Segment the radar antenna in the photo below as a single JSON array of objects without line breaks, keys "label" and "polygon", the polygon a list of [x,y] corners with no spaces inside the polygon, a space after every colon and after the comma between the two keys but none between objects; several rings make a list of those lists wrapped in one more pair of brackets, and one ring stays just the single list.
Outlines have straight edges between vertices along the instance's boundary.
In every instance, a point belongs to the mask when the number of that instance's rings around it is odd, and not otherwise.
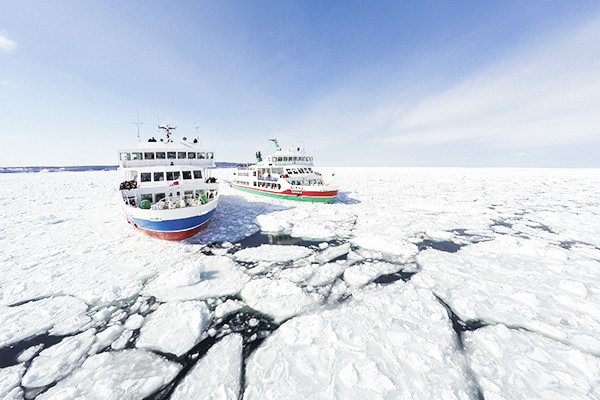
[{"label": "radar antenna", "polygon": [[137,122],[130,122],[133,124],[137,126],[137,134],[138,142],[140,142],[140,129],[139,125],[145,124],[143,123],[145,122],[140,122],[139,115],[139,111],[137,114]]},{"label": "radar antenna", "polygon": [[170,124],[164,123],[162,125],[158,125],[158,129],[164,129],[166,132],[167,142],[171,142],[171,130],[173,130],[177,128],[169,125]]},{"label": "radar antenna", "polygon": [[199,125],[195,127],[196,133],[196,139],[198,144],[200,144],[199,135],[199,130],[200,126]]}]

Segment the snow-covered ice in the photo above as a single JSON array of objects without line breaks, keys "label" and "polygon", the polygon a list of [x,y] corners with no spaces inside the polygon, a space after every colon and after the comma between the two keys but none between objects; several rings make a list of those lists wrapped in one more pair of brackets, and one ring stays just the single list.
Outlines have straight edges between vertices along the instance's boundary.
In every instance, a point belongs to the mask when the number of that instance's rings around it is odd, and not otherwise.
[{"label": "snow-covered ice", "polygon": [[599,399],[600,309],[600,175],[597,170],[414,168],[320,168],[326,177],[334,173],[341,192],[332,204],[297,203],[235,191],[223,183],[232,173],[227,168],[213,171],[222,183],[220,205],[206,230],[182,242],[157,241],[136,231],[124,221],[118,190],[119,172],[106,171],[0,174],[0,357],[0,399],[143,398],[253,398],[396,399],[402,398],[487,399],[555,398]]},{"label": "snow-covered ice", "polygon": [[177,356],[184,354],[200,341],[201,335],[207,327],[211,318],[208,308],[204,302],[200,301],[180,301],[167,303],[161,304],[156,311],[151,314],[147,319],[141,329],[139,338],[136,344],[137,347],[157,350],[164,353],[171,353]]},{"label": "snow-covered ice", "polygon": [[194,367],[176,388],[170,399],[176,400],[197,399],[228,400],[237,400],[240,392],[242,355],[242,337],[237,334],[232,334],[222,339],[212,347],[202,359],[198,361]]},{"label": "snow-covered ice", "polygon": [[119,352],[107,352],[95,355],[87,359],[82,366],[67,378],[61,381],[55,386],[37,397],[42,400],[64,400],[85,398],[96,399],[132,400],[146,397],[164,386],[174,378],[181,368],[178,364],[166,360],[145,350],[130,349]]},{"label": "snow-covered ice", "polygon": [[457,351],[451,324],[443,307],[429,291],[416,288],[409,284],[395,284],[383,288],[375,286],[361,292],[355,292],[352,300],[335,309],[322,311],[287,321],[250,357],[247,367],[247,384],[244,399],[282,399],[378,398],[387,399],[412,398],[426,398],[469,399],[474,390],[465,370],[463,356]]}]

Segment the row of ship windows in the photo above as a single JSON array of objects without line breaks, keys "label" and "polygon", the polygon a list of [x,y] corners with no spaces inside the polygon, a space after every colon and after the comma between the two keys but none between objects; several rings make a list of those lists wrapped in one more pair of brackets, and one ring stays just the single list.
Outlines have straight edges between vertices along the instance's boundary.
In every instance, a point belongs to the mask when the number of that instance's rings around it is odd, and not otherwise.
[{"label": "row of ship windows", "polygon": [[[281,189],[281,185],[276,183],[262,182],[253,182],[253,186],[274,189]],[[247,186],[250,183],[246,181],[240,181],[234,180],[233,182],[236,184]]]},{"label": "row of ship windows", "polygon": [[308,156],[304,157],[272,157],[273,161],[277,162],[286,161],[308,161],[312,162],[313,161],[313,157],[311,156]]},{"label": "row of ship windows", "polygon": [[214,159],[214,152],[131,152],[133,153],[125,152],[120,152],[120,161],[144,160],[165,159]]},{"label": "row of ship windows", "polygon": [[[151,194],[142,194],[139,200],[148,200],[152,203],[157,202],[167,197],[165,193],[157,193],[153,195]],[[204,195],[205,191],[184,191],[184,199],[199,199],[201,195]],[[176,192],[176,197],[182,196],[180,192]],[[169,197],[173,197],[173,193],[169,193]]]},{"label": "row of ship windows", "polygon": [[[140,182],[165,181],[165,174],[167,181],[174,181],[180,178],[180,171],[173,171],[171,172],[156,172],[152,173],[148,172],[144,173],[140,173]],[[182,179],[186,180],[195,179],[202,179],[202,174],[200,170],[195,170],[193,171],[182,171],[181,174]]]}]

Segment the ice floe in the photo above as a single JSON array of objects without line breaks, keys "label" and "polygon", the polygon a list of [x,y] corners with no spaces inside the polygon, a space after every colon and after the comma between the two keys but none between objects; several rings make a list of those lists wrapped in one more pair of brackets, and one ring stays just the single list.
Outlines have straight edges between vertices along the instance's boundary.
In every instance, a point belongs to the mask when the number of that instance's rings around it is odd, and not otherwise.
[{"label": "ice floe", "polygon": [[29,388],[47,386],[54,382],[58,381],[67,376],[75,369],[84,362],[92,345],[95,340],[95,332],[93,329],[71,337],[65,338],[59,343],[49,348],[44,350],[37,356],[33,360],[30,366],[21,381],[22,386]]},{"label": "ice floe", "polygon": [[158,309],[147,317],[144,324],[141,329],[139,337],[136,343],[136,347],[156,350],[165,353],[170,353],[179,356],[190,350],[196,344],[200,341],[202,332],[204,332],[211,320],[211,315],[205,302],[201,301],[178,301],[161,304]]},{"label": "ice floe", "polygon": [[171,400],[200,399],[227,400],[235,400],[239,399],[241,380],[242,348],[242,336],[237,334],[232,334],[224,337],[211,348],[196,364],[179,384],[170,398]]},{"label": "ice floe", "polygon": [[174,378],[180,370],[181,366],[147,351],[138,349],[129,349],[118,352],[106,352],[95,355],[89,358],[75,372],[36,398],[42,400],[67,400],[84,398],[95,399],[120,400],[131,400],[144,398],[162,388]]},{"label": "ice floe", "polygon": [[247,361],[245,399],[318,399],[341,398],[349,399],[372,398],[390,399],[405,398],[431,398],[468,399],[473,397],[475,388],[467,376],[464,359],[457,351],[451,323],[443,307],[429,291],[416,288],[409,284],[400,283],[381,288],[377,287],[355,293],[354,298],[336,308],[294,318],[286,322],[263,343]]},{"label": "ice floe", "polygon": [[528,398],[551,399],[600,399],[600,358],[584,353],[570,346],[525,330],[509,329],[503,325],[483,327],[474,332],[467,332],[464,339],[466,351],[470,360],[471,367],[486,399],[507,399]]},{"label": "ice floe", "polygon": [[26,369],[24,364],[19,364],[14,366],[2,368],[0,370],[0,398],[7,400],[12,400],[23,399],[23,393],[19,385],[21,378]]},{"label": "ice floe", "polygon": [[[87,305],[82,301],[73,297],[67,296],[58,296],[35,301],[29,302],[22,305],[10,307],[0,306],[0,347],[6,346],[30,337],[44,333],[56,325],[59,325],[73,317],[77,316],[87,311]],[[80,324],[73,324],[70,330],[68,326],[61,329],[61,333],[75,333],[80,328]]]},{"label": "ice floe", "polygon": [[199,256],[195,264],[184,266],[175,266],[160,273],[157,278],[149,283],[143,293],[153,296],[161,301],[190,300],[233,295],[237,294],[242,289],[249,278],[242,268],[234,263],[231,258],[223,256]]},{"label": "ice floe", "polygon": [[429,288],[446,302],[462,320],[479,320],[490,323],[500,323],[515,327],[521,327],[570,344],[593,354],[600,355],[600,282],[597,277],[600,262],[579,256],[571,251],[535,238],[521,238],[503,235],[492,240],[468,246],[455,253],[427,250],[420,253],[417,259],[423,270],[412,278],[416,284]]},{"label": "ice floe", "polygon": [[259,278],[249,282],[241,292],[241,296],[248,306],[254,309],[270,316],[277,322],[281,321],[312,309],[316,306],[321,299],[319,295],[312,293],[308,293],[298,286],[288,280],[278,279]]}]

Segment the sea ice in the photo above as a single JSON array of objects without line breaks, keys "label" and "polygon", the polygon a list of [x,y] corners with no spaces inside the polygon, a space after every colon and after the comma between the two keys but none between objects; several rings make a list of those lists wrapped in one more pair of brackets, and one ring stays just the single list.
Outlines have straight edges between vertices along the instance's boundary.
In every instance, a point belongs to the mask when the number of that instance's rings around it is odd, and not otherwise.
[{"label": "sea ice", "polygon": [[344,280],[349,287],[357,287],[362,286],[374,280],[380,276],[395,273],[402,269],[402,266],[386,262],[376,261],[378,262],[367,262],[356,264],[345,269],[343,276]]},{"label": "sea ice", "polygon": [[223,256],[198,256],[195,266],[175,267],[159,274],[157,278],[149,283],[143,293],[156,297],[159,301],[192,300],[197,299],[199,300],[216,297],[235,295],[242,289],[249,278],[240,266],[236,265],[231,258]]},{"label": "sea ice", "polygon": [[33,360],[30,366],[20,382],[25,388],[44,387],[62,379],[67,376],[75,369],[84,362],[92,345],[95,340],[95,330],[91,329],[75,336],[65,338],[57,344],[42,351]]},{"label": "sea ice", "polygon": [[18,364],[13,366],[0,369],[0,398],[7,400],[15,400],[23,398],[21,388],[19,387],[19,383],[23,374],[25,371],[25,364]]},{"label": "sea ice", "polygon": [[165,353],[171,353],[177,356],[184,354],[200,341],[201,335],[208,326],[211,320],[211,316],[205,302],[201,301],[180,301],[161,304],[156,311],[149,315],[141,329],[139,338],[137,339],[136,347],[141,348],[146,348],[159,351]]},{"label": "sea ice", "polygon": [[507,328],[503,325],[483,327],[474,332],[466,332],[464,338],[465,347],[473,370],[486,399],[509,399],[526,398],[553,399],[600,399],[600,390],[598,384],[600,380],[600,359],[564,344],[527,331]]},{"label": "sea ice", "polygon": [[257,262],[261,261],[273,263],[283,263],[292,261],[307,257],[313,253],[310,249],[302,246],[290,245],[286,246],[282,245],[270,245],[264,244],[258,247],[242,249],[233,254],[236,261],[247,262]]},{"label": "sea ice", "polygon": [[600,355],[600,283],[596,277],[600,263],[580,257],[572,251],[534,238],[519,238],[503,235],[492,240],[468,246],[455,253],[427,250],[420,253],[417,259],[423,270],[412,278],[417,285],[429,288],[446,302],[462,320],[480,320],[491,323],[500,323],[515,327],[521,327],[570,344],[595,355]]},{"label": "sea ice", "polygon": [[196,364],[176,388],[170,400],[202,399],[223,400],[237,400],[240,392],[242,357],[242,337],[236,333],[224,337],[211,348]]},{"label": "sea ice", "polygon": [[384,287],[374,287],[354,293],[353,298],[336,308],[294,318],[286,322],[265,341],[247,360],[245,399],[324,399],[337,398],[350,399],[379,398],[383,399],[420,398],[468,399],[474,397],[474,388],[467,375],[463,358],[457,349],[451,324],[443,307],[429,291],[416,288],[409,284],[398,283]]},{"label": "sea ice", "polygon": [[166,360],[150,352],[139,349],[129,349],[117,352],[104,352],[90,357],[76,370],[68,377],[36,398],[40,400],[72,400],[84,398],[114,400],[134,400],[144,398],[163,387],[173,379],[181,369],[181,365]]},{"label": "sea ice", "polygon": [[314,308],[321,299],[318,295],[308,293],[288,280],[278,279],[259,278],[249,282],[241,292],[241,296],[248,306],[258,311],[273,317],[276,323],[306,311]]},{"label": "sea ice", "polygon": [[[88,307],[83,301],[69,296],[58,296],[30,302],[21,305],[12,307],[0,306],[0,348],[33,336],[44,333],[56,325],[59,325],[70,318],[86,312]],[[67,333],[75,333],[80,328],[80,324],[75,324],[70,329],[63,327],[60,332]]]}]

